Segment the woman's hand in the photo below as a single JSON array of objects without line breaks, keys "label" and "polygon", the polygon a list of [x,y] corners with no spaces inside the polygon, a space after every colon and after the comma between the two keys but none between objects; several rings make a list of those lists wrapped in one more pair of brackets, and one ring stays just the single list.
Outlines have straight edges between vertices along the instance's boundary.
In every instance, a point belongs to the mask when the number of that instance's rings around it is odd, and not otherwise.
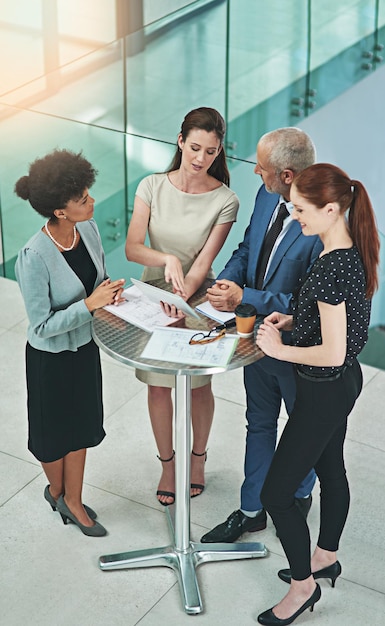
[{"label": "woman's hand", "polygon": [[165,268],[164,272],[165,280],[168,284],[171,280],[174,292],[183,297],[186,297],[184,279],[184,275],[183,271],[182,266],[179,259],[175,255],[167,254],[165,257]]},{"label": "woman's hand", "polygon": [[121,294],[123,290],[125,279],[120,279],[112,281],[108,278],[98,285],[91,295],[85,299],[85,303],[89,311],[92,312],[97,309],[109,305],[115,304],[117,305],[122,301]]},{"label": "woman's hand", "polygon": [[267,355],[277,359],[281,359],[281,353],[283,344],[280,331],[284,330],[289,331],[292,329],[293,320],[293,316],[276,312],[274,312],[265,317],[257,332],[256,343],[261,350]]},{"label": "woman's hand", "polygon": [[185,317],[185,315],[183,311],[179,309],[174,305],[169,305],[168,303],[161,301],[160,303],[164,313],[168,316],[171,317],[177,318],[181,318]]},{"label": "woman's hand", "polygon": [[276,326],[276,328],[280,330],[291,331],[293,326],[293,316],[291,315],[284,314],[277,312],[273,312],[264,318],[264,322],[270,322]]},{"label": "woman's hand", "polygon": [[275,314],[272,314],[267,317],[258,329],[257,333],[256,342],[257,346],[263,351],[265,355],[275,358],[280,359],[280,348],[283,346],[281,338],[280,331],[278,327],[278,323],[273,323],[267,319]]}]

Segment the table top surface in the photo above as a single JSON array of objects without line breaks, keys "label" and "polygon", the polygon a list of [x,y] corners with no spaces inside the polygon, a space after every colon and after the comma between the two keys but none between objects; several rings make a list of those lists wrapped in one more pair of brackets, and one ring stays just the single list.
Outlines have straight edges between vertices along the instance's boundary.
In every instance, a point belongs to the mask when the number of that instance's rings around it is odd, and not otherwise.
[{"label": "table top surface", "polygon": [[[151,334],[103,309],[99,309],[94,313],[93,324],[93,336],[95,341],[100,348],[115,359],[126,364],[139,369],[174,375],[197,375],[218,373],[250,364],[260,359],[263,355],[262,351],[256,346],[255,337],[245,338],[240,337],[235,351],[229,363],[225,366],[206,366],[191,365],[172,362],[141,358],[142,353],[150,338]],[[175,323],[172,327],[183,328],[206,332],[219,324],[203,315],[199,314],[199,320],[189,315]],[[213,281],[205,281],[201,288],[188,300],[189,304],[193,307],[205,300],[206,289]],[[163,281],[152,281],[155,285],[167,289],[171,288]],[[236,328],[226,330],[227,334],[236,334]]]}]

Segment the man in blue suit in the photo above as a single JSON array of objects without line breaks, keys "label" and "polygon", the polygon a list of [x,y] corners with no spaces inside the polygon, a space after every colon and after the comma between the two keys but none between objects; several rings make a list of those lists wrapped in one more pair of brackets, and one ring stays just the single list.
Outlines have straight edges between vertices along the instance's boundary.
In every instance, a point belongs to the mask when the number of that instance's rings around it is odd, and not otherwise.
[{"label": "man in blue suit", "polygon": [[[291,294],[321,251],[322,245],[318,237],[305,237],[298,222],[291,219],[290,188],[295,175],[313,163],[315,159],[315,149],[310,137],[299,129],[290,127],[276,130],[263,135],[258,143],[255,173],[260,175],[264,183],[258,192],[252,216],[243,241],[230,259],[214,284],[208,291],[208,299],[215,309],[232,312],[239,303],[254,304],[259,315],[266,315],[275,310],[287,314],[290,310]],[[244,382],[246,391],[247,407],[246,411],[247,429],[245,461],[245,477],[241,490],[241,507],[230,515],[225,522],[221,523],[201,538],[201,542],[234,542],[246,531],[252,532],[266,528],[266,513],[260,501],[260,493],[276,447],[277,426],[282,398],[289,415],[295,399],[295,380],[292,364],[266,357],[244,368]],[[315,482],[315,474],[313,470],[304,480],[296,494],[296,504],[306,518],[311,505],[311,492]],[[271,251],[267,253],[267,266],[262,262],[265,236],[277,218],[278,212],[286,214],[282,228]],[[286,333],[285,342],[290,343],[290,334]]]}]

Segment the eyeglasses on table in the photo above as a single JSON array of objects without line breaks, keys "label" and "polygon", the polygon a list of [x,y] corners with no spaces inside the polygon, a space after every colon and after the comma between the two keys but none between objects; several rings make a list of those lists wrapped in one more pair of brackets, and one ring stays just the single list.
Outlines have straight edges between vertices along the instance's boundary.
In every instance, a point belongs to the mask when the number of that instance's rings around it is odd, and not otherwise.
[{"label": "eyeglasses on table", "polygon": [[189,345],[200,345],[212,343],[219,340],[224,337],[226,333],[226,328],[222,328],[219,333],[214,335],[213,333],[217,333],[216,329],[211,329],[208,333],[200,332],[196,333],[191,337],[189,341]]}]

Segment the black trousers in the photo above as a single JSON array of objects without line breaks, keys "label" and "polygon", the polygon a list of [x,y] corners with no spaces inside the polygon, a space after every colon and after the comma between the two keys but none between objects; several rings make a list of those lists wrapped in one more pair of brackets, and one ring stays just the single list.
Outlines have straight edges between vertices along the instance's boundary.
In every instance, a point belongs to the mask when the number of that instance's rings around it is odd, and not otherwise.
[{"label": "black trousers", "polygon": [[307,523],[295,505],[294,496],[298,486],[313,466],[320,481],[321,492],[320,527],[317,545],[325,550],[336,551],[346,520],[350,503],[349,487],[346,475],[343,452],[348,417],[362,388],[362,372],[359,364],[356,360],[352,366],[348,367],[337,380],[317,382],[303,379],[297,373],[297,392],[296,401],[278,445],[261,493],[262,503],[272,518],[290,566],[292,577],[296,580],[304,580],[311,575],[310,558],[310,537]]}]

